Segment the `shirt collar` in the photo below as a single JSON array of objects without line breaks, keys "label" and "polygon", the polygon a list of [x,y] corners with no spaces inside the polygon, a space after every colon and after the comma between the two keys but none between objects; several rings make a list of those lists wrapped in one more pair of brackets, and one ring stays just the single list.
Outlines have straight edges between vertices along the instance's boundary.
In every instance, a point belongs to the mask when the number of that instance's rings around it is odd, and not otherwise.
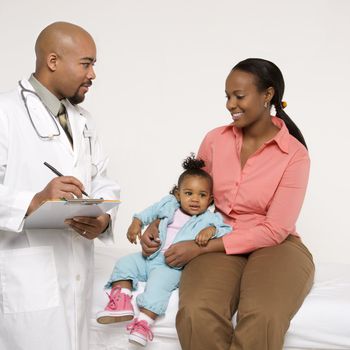
[{"label": "shirt collar", "polygon": [[32,85],[36,93],[37,93],[44,104],[54,116],[58,116],[57,115],[61,106],[61,104],[60,100],[35,78],[33,74],[32,74],[29,79],[30,84]]},{"label": "shirt collar", "polygon": [[[276,134],[274,138],[265,143],[265,144],[269,144],[273,142],[275,142],[281,150],[282,152],[287,153],[288,153],[289,149],[289,132],[283,120],[282,119],[275,116],[272,116],[272,122],[280,129],[278,133]],[[231,123],[222,129],[222,133],[229,131],[227,130],[231,130],[235,136],[241,135],[241,131],[235,127],[233,123]]]},{"label": "shirt collar", "polygon": [[289,149],[289,145],[290,135],[287,127],[282,119],[275,116],[272,116],[272,121],[280,130],[275,136],[273,139],[266,143],[276,142],[279,147],[284,153],[288,153]]}]

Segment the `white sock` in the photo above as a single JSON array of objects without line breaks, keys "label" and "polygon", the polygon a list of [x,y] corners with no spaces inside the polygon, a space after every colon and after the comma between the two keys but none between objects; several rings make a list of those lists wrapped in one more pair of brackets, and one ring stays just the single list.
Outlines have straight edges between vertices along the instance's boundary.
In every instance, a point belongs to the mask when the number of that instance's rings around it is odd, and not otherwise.
[{"label": "white sock", "polygon": [[133,296],[132,295],[131,289],[130,291],[128,288],[121,288],[121,292],[129,296]]},{"label": "white sock", "polygon": [[152,324],[153,324],[155,320],[154,320],[150,317],[144,313],[142,312],[140,312],[140,313],[137,318],[138,318],[138,321],[144,320],[149,324],[147,325],[152,326]]}]

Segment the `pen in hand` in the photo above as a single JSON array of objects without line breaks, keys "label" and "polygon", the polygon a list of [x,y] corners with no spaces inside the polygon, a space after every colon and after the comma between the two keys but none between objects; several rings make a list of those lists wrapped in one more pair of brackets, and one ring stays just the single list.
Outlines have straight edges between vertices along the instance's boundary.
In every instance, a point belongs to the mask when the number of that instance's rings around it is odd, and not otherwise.
[{"label": "pen in hand", "polygon": [[[61,173],[56,169],[52,166],[46,162],[42,163],[46,166],[53,172],[58,176],[65,176]],[[86,197],[90,197],[89,196],[85,191],[81,191],[83,195],[84,194]]]}]

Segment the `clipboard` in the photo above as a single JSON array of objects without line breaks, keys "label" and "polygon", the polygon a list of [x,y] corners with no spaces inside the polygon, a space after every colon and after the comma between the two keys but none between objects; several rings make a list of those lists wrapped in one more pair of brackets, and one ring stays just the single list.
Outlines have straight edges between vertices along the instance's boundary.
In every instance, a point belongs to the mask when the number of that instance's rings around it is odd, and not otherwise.
[{"label": "clipboard", "polygon": [[24,225],[24,229],[58,229],[67,228],[68,226],[64,223],[65,219],[69,219],[78,216],[96,217],[101,215],[113,208],[119,205],[120,201],[116,200],[90,199],[74,199],[70,200],[53,200],[44,202],[40,207],[29,215],[25,220]]}]

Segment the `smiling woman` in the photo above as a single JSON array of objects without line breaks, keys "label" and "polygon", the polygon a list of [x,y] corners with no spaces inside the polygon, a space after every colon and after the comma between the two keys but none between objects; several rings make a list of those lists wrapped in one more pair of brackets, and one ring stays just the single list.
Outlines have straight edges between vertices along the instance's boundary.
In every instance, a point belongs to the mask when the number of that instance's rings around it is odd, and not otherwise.
[{"label": "smiling woman", "polygon": [[[313,281],[314,271],[312,256],[303,244],[296,231],[295,224],[302,205],[308,181],[309,159],[304,139],[299,130],[282,109],[284,85],[283,77],[278,67],[271,62],[261,59],[248,59],[237,64],[232,70],[226,80],[227,107],[233,119],[233,123],[213,130],[207,134],[199,149],[198,158],[203,159],[206,165],[204,169],[213,177],[213,192],[216,211],[222,214],[225,222],[233,227],[233,232],[218,238],[210,240],[206,246],[199,246],[193,241],[175,243],[165,252],[166,262],[171,266],[185,266],[181,280],[179,294],[180,300],[176,323],[182,349],[237,350],[241,349],[280,350],[291,319],[299,308],[310,289]],[[142,239],[145,254],[149,254],[148,239],[151,234],[146,231]],[[238,310],[237,324],[233,333],[231,317]],[[277,116],[270,116],[271,105],[275,106]],[[208,323],[216,332],[206,332]]]},{"label": "smiling woman", "polygon": [[[283,110],[287,106],[286,102],[282,100],[284,92],[284,81],[283,76],[280,70],[274,63],[261,59],[247,59],[238,63],[232,70],[226,81],[227,108],[231,114],[236,126],[241,128],[245,125],[250,124],[254,124],[254,128],[260,129],[260,124],[257,125],[253,122],[261,120],[264,123],[269,124],[276,132],[276,129],[270,121],[270,108],[272,104],[275,107],[276,115],[284,121],[288,129],[289,133],[301,142],[306,147],[305,140],[299,129]],[[239,126],[236,121],[244,115],[243,126]],[[252,119],[249,123],[249,114]],[[266,139],[270,138],[267,132]],[[265,134],[261,131],[260,134]]]},{"label": "smiling woman", "polygon": [[226,81],[226,91],[227,101],[226,106],[231,114],[235,127],[244,130],[244,144],[243,142],[240,156],[241,160],[241,167],[243,168],[248,158],[253,154],[266,142],[274,138],[278,134],[279,129],[275,124],[270,117],[270,113],[271,105],[275,105],[276,115],[282,119],[287,127],[290,134],[296,138],[306,147],[305,141],[299,129],[283,110],[283,103],[282,99],[284,91],[284,80],[281,72],[277,66],[270,62],[260,59],[248,59],[239,63],[233,68]]}]

